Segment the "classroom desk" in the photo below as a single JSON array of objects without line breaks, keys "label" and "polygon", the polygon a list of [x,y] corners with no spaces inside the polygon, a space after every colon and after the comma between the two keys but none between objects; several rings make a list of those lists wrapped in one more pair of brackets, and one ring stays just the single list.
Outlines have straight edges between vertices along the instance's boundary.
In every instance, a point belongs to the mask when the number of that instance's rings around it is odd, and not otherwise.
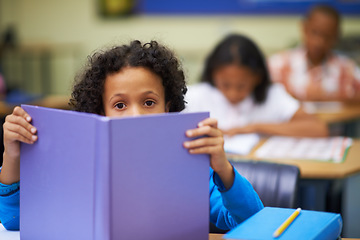
[{"label": "classroom desk", "polygon": [[70,108],[69,104],[70,96],[62,95],[49,95],[37,101],[30,103],[28,104],[34,105],[51,108],[62,109],[68,110]]},{"label": "classroom desk", "polygon": [[316,116],[324,121],[329,124],[342,122],[346,122],[358,119],[360,119],[360,103],[343,103],[341,107],[338,111],[323,111],[320,109],[316,110],[315,114]]},{"label": "classroom desk", "polygon": [[[350,148],[347,156],[344,162],[340,163],[330,163],[305,160],[293,160],[287,159],[263,160],[298,166],[301,178],[299,184],[300,206],[306,209],[321,211],[326,211],[329,207],[329,203],[328,199],[330,199],[330,205],[336,205],[340,200],[340,209],[344,222],[344,227],[343,231],[346,237],[360,236],[360,221],[358,216],[360,216],[360,195],[359,191],[360,181],[360,139],[354,139],[353,144]],[[228,158],[237,161],[248,160],[261,161],[255,156],[255,152],[267,139],[262,139],[258,145],[252,150],[250,154],[246,156],[228,155]],[[342,192],[339,200],[336,198],[339,192],[336,192],[334,186]]]},{"label": "classroom desk", "polygon": [[360,102],[356,103],[326,102],[303,102],[303,107],[305,111],[316,116],[327,124],[329,128],[331,135],[342,135],[352,137],[360,137]]},{"label": "classroom desk", "polygon": [[[65,95],[50,95],[41,99],[33,101],[28,103],[24,103],[24,104],[35,105],[45,107],[63,109],[70,109],[69,105],[68,105],[70,97]],[[4,116],[10,114],[11,114],[13,109],[16,105],[9,104],[3,101],[0,101],[0,116]]]},{"label": "classroom desk", "polygon": [[[329,163],[317,161],[301,160],[284,159],[280,159],[264,160],[265,161],[277,162],[286,164],[295,165],[300,169],[301,179],[342,179],[357,173],[360,173],[360,139],[354,139],[353,144],[350,148],[347,156],[345,161],[341,163]],[[255,151],[265,143],[266,139],[262,139],[258,145],[253,149],[249,155],[243,156],[229,154],[228,158],[235,161],[239,161],[249,159],[257,161],[262,159],[260,159],[255,156]]]}]

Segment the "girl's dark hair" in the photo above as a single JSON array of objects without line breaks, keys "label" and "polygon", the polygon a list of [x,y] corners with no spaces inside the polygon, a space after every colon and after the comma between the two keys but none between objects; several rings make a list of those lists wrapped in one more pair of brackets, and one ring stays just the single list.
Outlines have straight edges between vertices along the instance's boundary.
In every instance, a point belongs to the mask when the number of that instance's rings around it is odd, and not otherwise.
[{"label": "girl's dark hair", "polygon": [[248,38],[244,36],[236,34],[231,34],[219,43],[206,59],[204,70],[201,79],[202,82],[207,82],[214,86],[213,73],[218,69],[226,65],[236,64],[242,67],[247,67],[260,77],[260,83],[254,88],[253,96],[256,103],[263,103],[265,100],[267,95],[267,91],[270,85],[270,79],[265,59],[256,44]]},{"label": "girl's dark hair", "polygon": [[127,45],[117,46],[105,51],[100,51],[88,57],[88,63],[83,72],[75,78],[75,82],[70,100],[70,104],[75,111],[92,113],[104,115],[104,111],[102,97],[104,90],[104,83],[107,76],[111,74],[119,72],[123,67],[143,67],[151,71],[161,77],[165,92],[165,102],[169,104],[169,112],[181,112],[185,107],[184,95],[187,91],[184,74],[179,62],[172,51],[154,41],[144,44],[136,40]]}]

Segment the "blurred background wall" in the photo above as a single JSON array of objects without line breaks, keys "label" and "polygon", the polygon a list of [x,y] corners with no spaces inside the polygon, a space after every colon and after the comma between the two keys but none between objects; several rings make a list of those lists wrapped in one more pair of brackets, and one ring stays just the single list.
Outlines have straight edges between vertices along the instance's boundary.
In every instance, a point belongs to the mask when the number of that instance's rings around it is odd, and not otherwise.
[{"label": "blurred background wall", "polygon": [[[7,32],[13,40],[16,46],[5,46],[2,52],[2,70],[9,88],[21,88],[31,93],[44,94],[70,94],[71,86],[74,76],[85,62],[87,56],[97,49],[120,43],[127,43],[133,39],[148,41],[154,39],[166,44],[175,51],[182,60],[190,84],[198,80],[205,57],[218,41],[227,34],[231,32],[245,33],[256,41],[267,56],[277,51],[296,45],[300,39],[300,23],[302,16],[298,14],[290,15],[244,15],[240,14],[222,15],[147,15],[143,14],[120,17],[105,17],[99,13],[99,5],[97,0],[64,0],[60,1],[48,0],[0,0],[0,33],[3,40]],[[344,16],[343,25],[343,37],[360,35],[360,15]]]}]

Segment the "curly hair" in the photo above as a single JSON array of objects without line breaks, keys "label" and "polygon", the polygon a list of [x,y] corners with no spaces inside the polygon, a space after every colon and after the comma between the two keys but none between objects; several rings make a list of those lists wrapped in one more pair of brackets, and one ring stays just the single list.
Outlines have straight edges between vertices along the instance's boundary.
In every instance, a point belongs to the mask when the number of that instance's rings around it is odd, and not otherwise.
[{"label": "curly hair", "polygon": [[125,67],[143,67],[158,75],[162,80],[165,92],[165,102],[169,104],[169,112],[181,112],[185,107],[185,103],[184,96],[187,91],[184,74],[182,69],[180,63],[172,51],[154,41],[143,44],[139,40],[134,40],[128,45],[117,46],[105,51],[99,51],[88,57],[88,63],[83,73],[76,77],[71,96],[70,103],[71,107],[76,111],[92,113],[104,115],[104,110],[102,97],[104,90],[104,84],[107,76],[118,72]]},{"label": "curly hair", "polygon": [[270,85],[270,78],[265,59],[262,53],[256,44],[248,37],[238,34],[230,34],[218,44],[206,59],[205,66],[201,78],[201,82],[207,82],[214,86],[213,73],[220,67],[227,65],[234,64],[248,68],[260,76],[260,83],[255,88],[252,95],[256,103],[259,104],[265,102],[267,96],[267,92]]}]

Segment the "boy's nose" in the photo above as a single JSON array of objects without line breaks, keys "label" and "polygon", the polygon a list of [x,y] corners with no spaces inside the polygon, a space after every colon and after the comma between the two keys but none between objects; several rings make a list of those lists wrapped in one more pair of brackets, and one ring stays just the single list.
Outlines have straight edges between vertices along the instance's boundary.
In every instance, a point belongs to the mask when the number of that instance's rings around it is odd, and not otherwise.
[{"label": "boy's nose", "polygon": [[133,116],[138,116],[143,115],[143,114],[140,107],[136,106],[134,106],[127,110],[128,114],[126,115],[130,116],[135,117]]}]

